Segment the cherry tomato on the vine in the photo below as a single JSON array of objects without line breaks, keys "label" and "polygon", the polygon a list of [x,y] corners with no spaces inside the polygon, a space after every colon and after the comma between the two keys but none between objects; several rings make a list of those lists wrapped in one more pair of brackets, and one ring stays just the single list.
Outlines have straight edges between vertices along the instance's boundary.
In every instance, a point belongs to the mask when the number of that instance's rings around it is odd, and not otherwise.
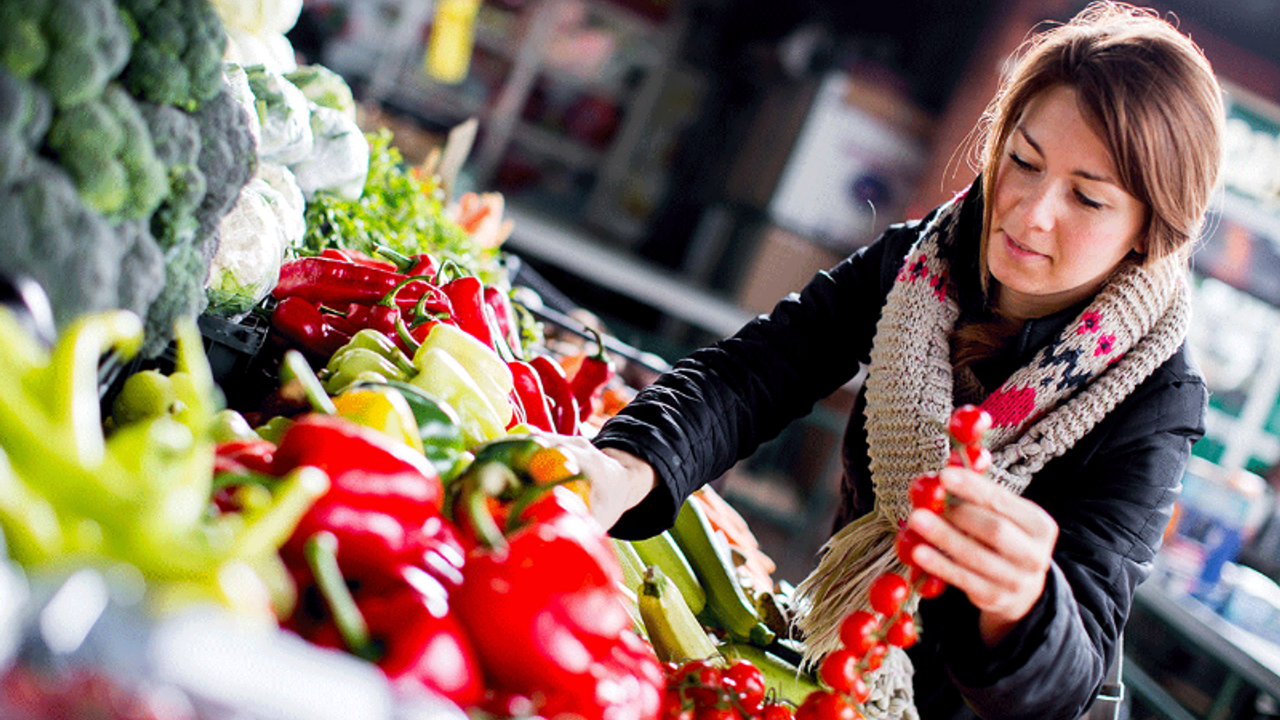
[{"label": "cherry tomato on the vine", "polygon": [[927,544],[923,537],[913,530],[908,528],[904,528],[898,532],[895,541],[895,547],[898,558],[909,567],[913,568],[917,567],[911,556],[916,546]]},{"label": "cherry tomato on the vine", "polygon": [[946,508],[948,493],[942,485],[941,479],[937,473],[930,472],[921,475],[912,482],[909,490],[911,503],[914,508],[926,509],[938,514],[942,513]]},{"label": "cherry tomato on the vine", "polygon": [[697,708],[695,716],[695,720],[743,720],[743,716],[731,705],[720,706],[714,705],[702,705]]},{"label": "cherry tomato on the vine", "polygon": [[692,700],[697,707],[717,705],[721,699],[721,689],[723,678],[720,668],[706,660],[693,660],[684,664],[678,672],[678,681],[681,691],[685,697]]},{"label": "cherry tomato on the vine", "polygon": [[930,599],[938,597],[945,591],[947,584],[944,580],[931,575],[925,574],[919,567],[913,567],[911,571],[911,583],[921,597],[925,599]]},{"label": "cherry tomato on the vine", "polygon": [[918,632],[914,618],[909,614],[904,613],[893,620],[886,630],[885,637],[889,644],[897,647],[908,648],[915,644],[918,638]]},{"label": "cherry tomato on the vine", "polygon": [[966,404],[954,410],[947,425],[948,432],[959,444],[968,445],[980,442],[985,434],[992,426],[992,418],[986,411],[974,405]]},{"label": "cherry tomato on the vine", "polygon": [[852,613],[843,620],[840,629],[840,636],[844,646],[859,656],[863,655],[878,642],[879,619],[871,613],[864,610],[859,610]]},{"label": "cherry tomato on the vine", "polygon": [[886,616],[891,616],[899,610],[910,594],[910,587],[905,578],[896,573],[886,572],[878,577],[872,584],[868,592],[868,600],[874,610]]},{"label": "cherry tomato on the vine", "polygon": [[863,663],[866,670],[873,671],[880,668],[888,652],[888,645],[882,643],[878,643],[870,648],[864,657]]},{"label": "cherry tomato on the vine", "polygon": [[862,716],[849,700],[842,694],[823,690],[815,690],[809,694],[797,709],[796,714],[796,720],[857,720]]},{"label": "cherry tomato on the vine", "polygon": [[784,702],[771,701],[765,704],[761,711],[761,720],[795,720],[795,713],[790,706]]},{"label": "cherry tomato on the vine", "polygon": [[763,705],[766,695],[767,685],[763,675],[757,667],[747,660],[738,659],[731,662],[729,666],[721,672],[731,695],[740,708],[752,714],[758,713]]},{"label": "cherry tomato on the vine", "polygon": [[990,451],[981,445],[967,445],[962,447],[953,449],[948,457],[947,464],[953,467],[965,467],[981,474],[990,469],[992,458]]},{"label": "cherry tomato on the vine", "polygon": [[819,668],[819,677],[826,686],[836,691],[848,694],[853,690],[856,679],[862,679],[857,667],[860,655],[846,647],[835,650],[824,658]]}]

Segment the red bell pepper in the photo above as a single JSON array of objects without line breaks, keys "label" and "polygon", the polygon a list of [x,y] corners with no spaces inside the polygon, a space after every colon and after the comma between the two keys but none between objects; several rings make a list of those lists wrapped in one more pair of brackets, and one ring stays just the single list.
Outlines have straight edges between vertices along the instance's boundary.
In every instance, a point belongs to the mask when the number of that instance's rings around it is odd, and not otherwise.
[{"label": "red bell pepper", "polygon": [[353,507],[385,512],[418,524],[440,513],[443,502],[443,487],[435,467],[421,454],[375,431],[339,417],[317,414],[309,414],[297,418],[281,437],[275,456],[275,471],[280,475],[298,466],[309,465],[325,471],[330,479],[330,489],[317,501],[317,505],[334,502]]},{"label": "red bell pepper", "polygon": [[508,508],[505,535],[494,520],[488,500],[522,487],[514,471],[501,462],[474,463],[458,480],[463,523],[480,542],[468,552],[463,584],[453,595],[455,612],[468,632],[492,688],[500,694],[523,696],[534,700],[536,713],[544,716],[575,715],[590,720],[609,718],[653,718],[657,714],[662,675],[652,651],[639,649],[630,629],[631,622],[617,589],[620,568],[603,529],[590,516],[582,499],[564,485],[535,486],[524,491],[541,493],[525,505],[526,494]]},{"label": "red bell pepper", "polygon": [[337,321],[342,318],[322,312],[317,304],[300,297],[290,296],[282,298],[272,313],[271,322],[272,328],[288,341],[315,355],[330,356],[349,341],[352,335],[339,327]]},{"label": "red bell pepper", "polygon": [[404,517],[390,513],[319,500],[299,522],[291,536],[281,548],[281,557],[300,583],[307,584],[305,545],[307,539],[322,531],[332,532],[338,541],[337,557],[343,576],[374,589],[385,589],[398,583],[408,574],[424,571],[448,590],[461,584],[465,552],[463,543],[453,525],[443,517],[433,516],[422,522],[410,522]]},{"label": "red bell pepper", "polygon": [[575,435],[579,433],[578,422],[579,413],[576,399],[564,370],[557,362],[546,356],[535,356],[529,362],[537,373],[544,387],[544,393],[548,401],[555,427],[555,432],[565,435]]},{"label": "red bell pepper", "polygon": [[573,394],[578,405],[578,419],[584,421],[593,413],[595,404],[600,400],[606,385],[612,378],[615,372],[613,364],[607,353],[603,339],[598,331],[588,328],[595,338],[597,349],[595,354],[585,356],[570,379]]},{"label": "red bell pepper", "polygon": [[442,695],[465,707],[477,704],[483,696],[483,681],[480,667],[468,636],[450,608],[446,589],[425,575],[411,571],[392,579],[391,585],[359,584],[352,590],[336,553],[342,545],[333,535],[322,532],[307,540],[307,558],[315,583],[305,587],[306,596],[302,604],[324,619],[310,627],[303,627],[299,634],[318,645],[346,650],[375,663],[395,685],[411,689],[424,688]]}]

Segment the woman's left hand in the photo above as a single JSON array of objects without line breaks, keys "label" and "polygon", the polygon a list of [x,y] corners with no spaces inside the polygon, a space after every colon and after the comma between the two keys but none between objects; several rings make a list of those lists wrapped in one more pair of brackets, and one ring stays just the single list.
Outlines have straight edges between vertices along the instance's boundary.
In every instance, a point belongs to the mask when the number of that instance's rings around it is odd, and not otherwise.
[{"label": "woman's left hand", "polygon": [[922,570],[963,591],[980,611],[980,631],[985,644],[992,646],[1006,635],[1013,626],[1028,614],[1043,592],[1059,528],[1052,517],[1040,507],[974,472],[950,466],[941,472],[943,486],[958,502],[950,503],[942,515],[921,509],[913,510],[907,524],[928,542],[915,548],[912,558]]}]

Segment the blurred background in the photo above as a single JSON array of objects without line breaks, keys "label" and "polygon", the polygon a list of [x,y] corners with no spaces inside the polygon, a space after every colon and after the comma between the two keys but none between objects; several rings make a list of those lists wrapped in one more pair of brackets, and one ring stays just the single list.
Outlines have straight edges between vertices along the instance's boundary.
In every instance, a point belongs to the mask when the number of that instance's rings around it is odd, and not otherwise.
[{"label": "blurred background", "polygon": [[[815,0],[309,0],[289,37],[301,60],[334,68],[354,87],[365,128],[390,127],[406,160],[421,161],[464,121],[476,119],[475,140],[457,183],[467,189],[502,192],[514,229],[506,247],[522,267],[517,276],[555,304],[592,314],[622,341],[669,361],[728,333],[899,220],[919,216],[973,180],[971,134],[1010,54],[1039,21],[1067,20],[1086,3],[1064,0],[885,1]],[[1154,581],[1144,586],[1129,630],[1135,717],[1280,718],[1280,503],[1280,265],[1280,0],[1182,0],[1148,3],[1169,16],[1204,49],[1227,91],[1226,167],[1205,237],[1194,258],[1195,317],[1190,343],[1212,391],[1207,437],[1196,445],[1178,517],[1170,526]],[[716,484],[744,515],[779,566],[777,577],[795,582],[803,577],[829,530],[840,469],[837,451],[856,380]]]}]

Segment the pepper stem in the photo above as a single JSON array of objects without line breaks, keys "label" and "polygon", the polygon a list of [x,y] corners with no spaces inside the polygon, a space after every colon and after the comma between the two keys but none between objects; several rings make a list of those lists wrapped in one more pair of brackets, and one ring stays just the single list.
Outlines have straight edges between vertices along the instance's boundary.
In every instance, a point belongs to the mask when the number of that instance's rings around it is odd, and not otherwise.
[{"label": "pepper stem", "polygon": [[282,382],[297,381],[309,403],[315,411],[330,415],[336,415],[338,411],[332,400],[325,390],[321,382],[302,354],[295,350],[287,350],[284,355],[280,374]]},{"label": "pepper stem", "polygon": [[[396,307],[396,298],[403,288],[414,282],[421,281],[431,285],[434,279],[433,277],[422,275],[416,275],[407,277],[400,281],[380,299],[378,304],[383,306]],[[423,298],[428,296],[425,292]]]},{"label": "pepper stem", "polygon": [[471,526],[480,540],[489,548],[506,548],[507,542],[502,530],[495,521],[489,511],[487,500],[491,497],[497,497],[509,488],[520,484],[519,480],[511,469],[502,463],[494,462],[486,462],[467,470],[461,491],[464,495],[466,513]]},{"label": "pepper stem", "polygon": [[305,555],[319,590],[329,608],[335,623],[348,649],[352,654],[372,662],[377,660],[377,653],[366,622],[343,578],[337,559],[337,538],[329,531],[320,531],[309,537],[305,544]]},{"label": "pepper stem", "polygon": [[409,328],[402,317],[396,317],[395,326],[398,338],[410,349],[410,354],[416,354],[421,344],[413,336]]},{"label": "pepper stem", "polygon": [[585,331],[592,335],[593,339],[596,344],[597,348],[596,352],[591,356],[592,359],[604,362],[608,362],[609,358],[607,354],[605,343],[601,333],[596,329],[589,326],[584,326]]},{"label": "pepper stem", "polygon": [[411,268],[415,264],[413,259],[387,246],[379,244],[374,244],[373,249],[374,253],[383,257],[394,263],[402,272]]},{"label": "pepper stem", "polygon": [[447,277],[446,270],[452,271],[454,279],[466,276],[467,274],[460,264],[452,258],[443,258],[438,268],[434,279],[437,286],[444,284],[442,278]]}]

